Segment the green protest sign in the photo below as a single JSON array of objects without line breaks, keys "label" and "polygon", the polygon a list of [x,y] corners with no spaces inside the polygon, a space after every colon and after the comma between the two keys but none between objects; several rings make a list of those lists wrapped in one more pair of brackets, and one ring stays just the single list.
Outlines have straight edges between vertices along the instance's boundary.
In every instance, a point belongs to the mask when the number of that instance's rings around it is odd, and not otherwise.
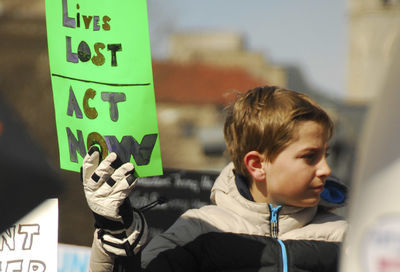
[{"label": "green protest sign", "polygon": [[146,0],[97,1],[93,0],[46,0],[46,20],[50,66],[60,157],[60,168],[68,170],[79,171],[84,156],[91,145],[96,144],[101,148],[103,159],[109,152],[117,152],[123,161],[132,161],[135,165],[138,176],[161,175],[162,171],[154,93],[148,25]]}]

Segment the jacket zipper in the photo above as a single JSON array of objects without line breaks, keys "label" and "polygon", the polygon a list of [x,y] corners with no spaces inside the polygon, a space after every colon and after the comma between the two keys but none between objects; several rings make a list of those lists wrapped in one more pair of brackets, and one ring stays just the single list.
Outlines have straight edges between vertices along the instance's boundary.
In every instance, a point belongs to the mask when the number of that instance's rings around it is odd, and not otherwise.
[{"label": "jacket zipper", "polygon": [[278,239],[279,227],[279,213],[282,206],[279,205],[275,207],[274,208],[272,204],[269,204],[270,216],[270,231],[271,237],[276,239],[281,249],[282,261],[282,271],[284,272],[288,272],[287,258],[287,254],[285,245],[282,240]]},{"label": "jacket zipper", "polygon": [[282,206],[278,205],[277,207],[273,207],[273,205],[271,204],[269,204],[270,216],[270,234],[272,238],[276,238],[278,237],[279,229],[278,218],[279,220],[279,213]]},{"label": "jacket zipper", "polygon": [[287,254],[286,248],[284,242],[282,240],[278,239],[277,240],[281,248],[282,258],[282,271],[284,272],[288,272]]}]

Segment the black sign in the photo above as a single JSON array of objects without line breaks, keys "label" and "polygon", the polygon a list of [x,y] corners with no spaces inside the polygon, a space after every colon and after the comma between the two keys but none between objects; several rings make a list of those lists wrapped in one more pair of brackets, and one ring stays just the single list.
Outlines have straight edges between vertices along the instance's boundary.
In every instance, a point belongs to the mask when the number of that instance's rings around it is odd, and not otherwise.
[{"label": "black sign", "polygon": [[164,175],[158,177],[140,178],[137,185],[130,196],[131,202],[137,208],[144,207],[153,202],[166,199],[166,203],[159,205],[153,207],[144,212],[150,231],[150,237],[154,236],[170,227],[182,213],[189,209],[198,208],[210,204],[210,192],[218,173],[213,171],[192,171],[182,170],[164,169]]}]

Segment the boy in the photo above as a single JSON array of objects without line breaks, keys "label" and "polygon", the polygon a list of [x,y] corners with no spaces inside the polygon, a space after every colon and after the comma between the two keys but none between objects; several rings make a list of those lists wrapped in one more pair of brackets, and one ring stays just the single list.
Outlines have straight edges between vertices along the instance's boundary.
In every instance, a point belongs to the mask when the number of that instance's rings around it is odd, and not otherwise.
[{"label": "boy", "polygon": [[[91,271],[112,271],[115,256],[128,256],[133,264],[140,257],[142,268],[151,271],[257,271],[262,268],[272,271],[335,271],[337,266],[338,249],[346,228],[346,222],[337,216],[318,208],[318,204],[331,199],[330,207],[341,204],[330,196],[325,184],[331,172],[326,160],[326,154],[334,126],[326,112],[305,95],[276,87],[267,86],[250,90],[242,95],[229,107],[224,129],[226,144],[233,162],[223,169],[211,190],[211,201],[215,204],[185,212],[166,232],[157,236],[144,247],[146,236],[146,223],[140,211],[131,209],[126,199],[136,182],[132,174],[134,169],[131,163],[120,164],[115,153],[111,153],[99,166],[99,152],[92,147],[83,162],[83,179],[85,193],[90,207],[95,214],[97,230],[92,248]],[[333,180],[328,183],[338,191]],[[321,192],[327,199],[320,201]]]}]

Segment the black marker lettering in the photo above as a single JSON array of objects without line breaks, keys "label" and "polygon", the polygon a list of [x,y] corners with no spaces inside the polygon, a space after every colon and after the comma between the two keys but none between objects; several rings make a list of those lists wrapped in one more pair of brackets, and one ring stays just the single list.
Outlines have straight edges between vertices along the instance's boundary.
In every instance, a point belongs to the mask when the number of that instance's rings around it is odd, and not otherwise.
[{"label": "black marker lettering", "polygon": [[76,20],[77,24],[77,28],[80,28],[80,14],[78,11]]},{"label": "black marker lettering", "polygon": [[112,57],[111,62],[111,66],[117,66],[117,62],[116,53],[118,51],[122,51],[122,47],[121,44],[108,44],[107,49],[111,51],[111,55]]},{"label": "black marker lettering", "polygon": [[[77,28],[80,28],[80,14],[81,13],[77,12],[76,19]],[[76,7],[79,11],[80,8],[79,3],[78,5],[77,3]]]},{"label": "black marker lettering", "polygon": [[79,59],[83,62],[86,62],[90,60],[91,58],[91,51],[88,45],[85,41],[81,41],[78,47],[78,55]]}]

